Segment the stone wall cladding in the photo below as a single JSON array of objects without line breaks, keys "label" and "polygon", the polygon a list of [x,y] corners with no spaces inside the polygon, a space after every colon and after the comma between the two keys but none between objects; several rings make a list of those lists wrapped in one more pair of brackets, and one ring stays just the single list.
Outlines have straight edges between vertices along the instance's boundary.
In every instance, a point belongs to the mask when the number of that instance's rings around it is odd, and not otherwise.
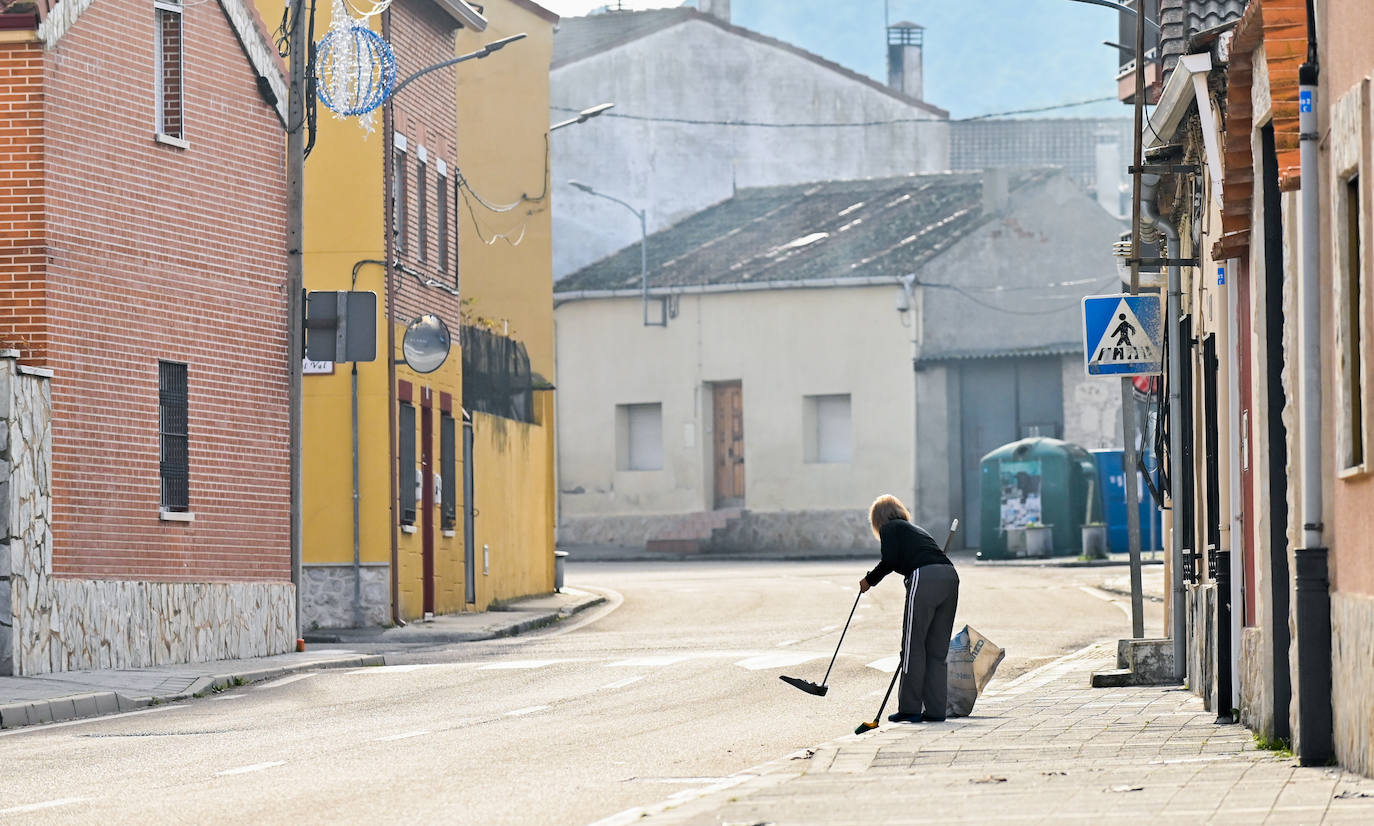
[{"label": "stone wall cladding", "polygon": [[[745,511],[739,519],[713,534],[712,538],[703,544],[703,550],[718,552],[773,552],[871,549],[877,555],[878,543],[872,532],[866,510],[827,510],[792,512],[761,512]],[[944,541],[937,530],[932,530],[938,541]]]},{"label": "stone wall cladding", "polygon": [[1336,755],[1341,766],[1374,778],[1374,693],[1369,689],[1374,683],[1374,596],[1332,592],[1332,708]]},{"label": "stone wall cladding", "polygon": [[[302,572],[302,618],[304,628],[349,628],[355,625],[353,609],[354,577],[352,566],[343,565],[305,565]],[[377,626],[390,624],[390,567],[385,565],[363,565],[361,571],[362,622],[364,626]]]},{"label": "stone wall cladding", "polygon": [[1187,607],[1190,630],[1187,652],[1188,660],[1187,676],[1189,688],[1203,699],[1205,709],[1216,711],[1216,598],[1217,588],[1213,582],[1199,585],[1187,585]]},{"label": "stone wall cladding", "polygon": [[1269,660],[1268,643],[1261,627],[1251,626],[1243,629],[1241,639],[1240,669],[1239,682],[1241,694],[1241,723],[1254,732],[1270,737],[1274,731],[1271,694],[1271,677],[1267,664]]}]

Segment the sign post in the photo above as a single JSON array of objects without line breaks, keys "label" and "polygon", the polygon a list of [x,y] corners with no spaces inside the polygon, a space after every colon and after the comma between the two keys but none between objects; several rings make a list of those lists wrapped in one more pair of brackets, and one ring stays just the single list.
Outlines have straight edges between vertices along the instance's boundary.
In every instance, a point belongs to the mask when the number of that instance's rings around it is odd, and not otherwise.
[{"label": "sign post", "polygon": [[1139,479],[1136,457],[1136,420],[1131,376],[1158,375],[1162,369],[1163,317],[1159,295],[1126,294],[1085,298],[1083,308],[1085,344],[1085,367],[1090,376],[1121,376],[1124,449],[1123,458],[1124,483],[1127,501],[1132,607],[1132,636],[1140,640],[1144,635],[1140,548],[1139,505]]}]

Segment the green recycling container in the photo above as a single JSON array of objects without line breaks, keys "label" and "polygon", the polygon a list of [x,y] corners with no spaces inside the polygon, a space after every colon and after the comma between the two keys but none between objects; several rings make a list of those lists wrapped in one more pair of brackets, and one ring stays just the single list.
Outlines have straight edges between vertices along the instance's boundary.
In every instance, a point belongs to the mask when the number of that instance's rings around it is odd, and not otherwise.
[{"label": "green recycling container", "polygon": [[1056,439],[1037,437],[1006,444],[981,459],[980,516],[980,559],[1003,559],[1021,556],[1076,556],[1082,553],[1082,524],[1103,522],[1102,500],[1097,481],[1097,466],[1092,454],[1079,446]]}]

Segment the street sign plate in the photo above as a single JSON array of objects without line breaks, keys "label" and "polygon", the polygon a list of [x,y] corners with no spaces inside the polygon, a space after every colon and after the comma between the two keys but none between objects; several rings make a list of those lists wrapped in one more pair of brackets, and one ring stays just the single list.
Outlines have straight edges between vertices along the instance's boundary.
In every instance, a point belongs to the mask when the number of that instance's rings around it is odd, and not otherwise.
[{"label": "street sign plate", "polygon": [[1160,296],[1155,294],[1133,295],[1086,296],[1083,300],[1084,336],[1086,371],[1090,375],[1132,376],[1137,375],[1160,375],[1162,367],[1163,335],[1163,314]]}]

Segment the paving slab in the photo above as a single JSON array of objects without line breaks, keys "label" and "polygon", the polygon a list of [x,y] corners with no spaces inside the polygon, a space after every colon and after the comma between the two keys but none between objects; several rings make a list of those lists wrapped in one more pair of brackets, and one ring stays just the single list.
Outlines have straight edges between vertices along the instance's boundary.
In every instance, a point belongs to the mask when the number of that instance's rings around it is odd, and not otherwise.
[{"label": "paving slab", "polygon": [[1240,725],[1218,725],[1196,696],[1179,686],[1136,686],[1103,690],[1090,688],[1089,675],[1115,660],[1114,642],[1089,647],[991,689],[979,701],[972,716],[936,724],[886,724],[865,735],[848,735],[726,778],[712,787],[681,793],[658,803],[621,812],[598,822],[597,826],[631,824],[1050,823],[1148,822],[1166,824],[1225,823],[1374,823],[1374,781],[1336,768],[1302,768],[1293,757],[1258,749],[1250,732]]}]

